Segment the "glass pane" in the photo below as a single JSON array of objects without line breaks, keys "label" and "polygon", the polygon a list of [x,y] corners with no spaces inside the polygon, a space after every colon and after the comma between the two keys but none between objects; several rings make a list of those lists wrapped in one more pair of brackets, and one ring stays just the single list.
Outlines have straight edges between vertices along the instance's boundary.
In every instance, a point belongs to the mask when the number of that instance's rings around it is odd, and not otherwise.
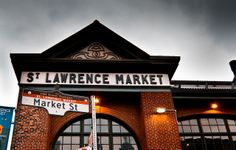
[{"label": "glass pane", "polygon": [[63,143],[66,144],[70,144],[71,142],[71,137],[69,136],[64,136],[63,139]]},{"label": "glass pane", "polygon": [[72,145],[72,150],[77,150],[81,147],[79,145]]},{"label": "glass pane", "polygon": [[96,129],[97,132],[100,133],[101,133],[101,126],[97,126]]},{"label": "glass pane", "polygon": [[85,119],[84,122],[84,124],[92,124],[92,120],[90,119]]},{"label": "glass pane", "polygon": [[211,138],[216,139],[220,139],[222,137],[218,136],[214,136]]},{"label": "glass pane", "polygon": [[63,150],[69,150],[70,149],[70,145],[63,145]]},{"label": "glass pane", "polygon": [[216,126],[210,126],[211,130],[211,132],[218,132],[218,127]]},{"label": "glass pane", "polygon": [[92,129],[91,126],[84,126],[84,132],[89,132],[90,133]]},{"label": "glass pane", "polygon": [[130,139],[130,143],[132,144],[136,144],[135,139],[134,141],[134,137],[131,136]]},{"label": "glass pane", "polygon": [[101,125],[101,119],[96,119],[96,123],[97,125]]},{"label": "glass pane", "polygon": [[206,119],[200,119],[201,125],[209,125],[208,120]]},{"label": "glass pane", "polygon": [[235,143],[236,141],[236,136],[232,136],[232,139]]},{"label": "glass pane", "polygon": [[191,126],[191,129],[193,133],[198,133],[199,131],[199,127],[197,126]]},{"label": "glass pane", "polygon": [[80,124],[80,121],[78,121],[73,124],[78,125]]},{"label": "glass pane", "polygon": [[71,132],[71,126],[67,127],[64,131],[65,132]]},{"label": "glass pane", "polygon": [[125,128],[121,126],[121,132],[124,133],[128,133],[128,132]]},{"label": "glass pane", "polygon": [[104,119],[101,119],[101,124],[106,125],[108,124],[108,120]]},{"label": "glass pane", "polygon": [[121,137],[113,137],[113,144],[121,144]]},{"label": "glass pane", "polygon": [[79,144],[80,142],[80,137],[78,136],[72,136],[72,143],[75,144]]},{"label": "glass pane", "polygon": [[73,125],[72,127],[72,131],[75,132],[80,132],[80,126],[78,125]]},{"label": "glass pane", "polygon": [[125,136],[121,138],[121,142],[124,143],[130,143],[130,141],[129,137]]},{"label": "glass pane", "polygon": [[227,120],[228,124],[231,125],[235,125],[235,121],[233,120]]},{"label": "glass pane", "polygon": [[108,126],[101,126],[101,132],[108,132]]},{"label": "glass pane", "polygon": [[189,125],[189,120],[185,120],[187,121],[182,121],[182,125]]},{"label": "glass pane", "polygon": [[231,132],[236,132],[236,126],[229,126]]},{"label": "glass pane", "polygon": [[85,145],[88,144],[88,140],[89,136],[84,136],[84,143]]},{"label": "glass pane", "polygon": [[112,121],[112,125],[120,125],[117,123]]},{"label": "glass pane", "polygon": [[113,126],[112,129],[114,133],[120,132],[120,127],[118,126]]},{"label": "glass pane", "polygon": [[101,144],[109,144],[109,138],[107,136],[103,136],[99,139],[101,140]]},{"label": "glass pane", "polygon": [[[109,150],[109,145],[102,145],[102,150]],[[99,150],[99,149],[98,148],[98,150]],[[117,150],[118,150],[118,149],[117,148]]]},{"label": "glass pane", "polygon": [[210,127],[208,126],[204,126],[202,128],[204,133],[205,132],[211,132],[210,129]]},{"label": "glass pane", "polygon": [[119,145],[113,145],[113,149],[116,150],[120,150],[121,146]]},{"label": "glass pane", "polygon": [[216,119],[217,123],[217,124],[222,125],[224,125],[224,120],[222,119]]},{"label": "glass pane", "polygon": [[226,127],[224,126],[219,126],[219,131],[222,132],[226,132]]},{"label": "glass pane", "polygon": [[191,131],[191,130],[190,126],[183,126],[183,131],[186,133],[190,133]]},{"label": "glass pane", "polygon": [[221,139],[227,139],[228,141],[229,137],[227,136],[221,136]]},{"label": "glass pane", "polygon": [[197,120],[196,119],[192,119],[191,121],[190,119],[190,124],[193,125],[198,125],[197,122]]},{"label": "glass pane", "polygon": [[209,119],[210,126],[211,125],[216,125],[217,124],[216,119]]},{"label": "glass pane", "polygon": [[62,136],[60,136],[57,141],[57,143],[62,143]]}]

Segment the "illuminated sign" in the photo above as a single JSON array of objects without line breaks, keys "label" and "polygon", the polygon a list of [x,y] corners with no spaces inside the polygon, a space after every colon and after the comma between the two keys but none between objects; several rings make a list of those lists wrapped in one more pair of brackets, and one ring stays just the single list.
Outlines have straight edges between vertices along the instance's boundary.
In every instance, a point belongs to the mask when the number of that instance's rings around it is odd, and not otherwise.
[{"label": "illuminated sign", "polygon": [[89,98],[81,96],[71,95],[64,94],[58,91],[53,92],[49,91],[44,91],[28,90],[24,90],[22,93],[22,104],[27,105],[46,108],[45,109],[50,113],[48,114],[57,115],[64,115],[66,111],[83,112],[89,112]]},{"label": "illuminated sign", "polygon": [[69,72],[22,72],[20,83],[23,84],[53,84],[74,85],[89,85],[116,86],[170,86],[170,84],[168,74],[150,74],[144,73],[146,74],[134,73],[91,73]]}]

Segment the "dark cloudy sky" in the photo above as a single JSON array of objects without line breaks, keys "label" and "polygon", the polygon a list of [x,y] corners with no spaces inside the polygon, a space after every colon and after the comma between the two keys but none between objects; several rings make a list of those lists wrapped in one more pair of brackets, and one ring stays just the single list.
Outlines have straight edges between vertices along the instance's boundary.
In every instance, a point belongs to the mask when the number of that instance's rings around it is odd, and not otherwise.
[{"label": "dark cloudy sky", "polygon": [[181,60],[173,79],[178,80],[191,80],[230,81],[234,78],[229,65],[230,60],[236,59],[236,0],[0,0],[0,66],[0,105],[16,106],[18,90],[17,82],[10,60],[9,53],[40,53],[90,24],[96,19],[109,28],[135,45],[151,55],[181,56]]}]

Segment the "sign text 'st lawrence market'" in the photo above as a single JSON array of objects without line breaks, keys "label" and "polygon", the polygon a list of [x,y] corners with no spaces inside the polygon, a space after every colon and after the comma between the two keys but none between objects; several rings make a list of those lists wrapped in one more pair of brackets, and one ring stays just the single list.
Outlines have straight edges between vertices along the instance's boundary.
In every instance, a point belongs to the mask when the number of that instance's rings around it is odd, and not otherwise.
[{"label": "sign text 'st lawrence market'", "polygon": [[21,81],[22,84],[54,84],[59,83],[57,84],[74,85],[98,85],[123,86],[166,86],[170,85],[169,79],[167,74],[151,74],[129,73],[90,73],[70,72],[22,72]]}]

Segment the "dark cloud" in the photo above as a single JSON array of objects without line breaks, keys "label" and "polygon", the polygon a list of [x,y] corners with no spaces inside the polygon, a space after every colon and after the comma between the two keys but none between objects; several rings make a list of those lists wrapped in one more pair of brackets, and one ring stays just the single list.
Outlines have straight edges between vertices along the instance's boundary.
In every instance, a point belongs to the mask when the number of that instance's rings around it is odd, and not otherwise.
[{"label": "dark cloud", "polygon": [[[0,59],[3,63],[0,63],[0,75],[1,81],[0,92],[0,99],[11,99],[16,100],[17,92],[17,85],[15,76],[10,62],[9,53],[14,52],[23,53],[27,52],[34,53],[39,53],[59,42],[76,32],[80,30],[97,19],[103,24],[129,41],[142,49],[151,55],[168,55],[181,56],[180,64],[174,76],[174,79],[199,80],[224,80],[231,81],[233,75],[228,64],[230,60],[235,59],[236,53],[236,36],[236,0],[135,0],[66,0],[42,0],[38,1],[34,0],[8,0],[6,1],[0,1],[0,46],[1,52]],[[9,104],[14,106],[15,104]]]}]

